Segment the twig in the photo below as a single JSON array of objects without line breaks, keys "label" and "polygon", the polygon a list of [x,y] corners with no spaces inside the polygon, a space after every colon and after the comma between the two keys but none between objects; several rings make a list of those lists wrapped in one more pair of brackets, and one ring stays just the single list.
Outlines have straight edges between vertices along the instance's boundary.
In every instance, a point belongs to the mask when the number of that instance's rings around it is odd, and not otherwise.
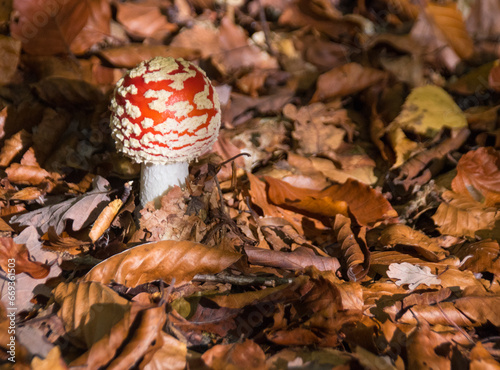
[{"label": "twig", "polygon": [[291,283],[294,281],[290,278],[264,277],[252,276],[243,276],[223,274],[214,275],[206,274],[198,274],[194,276],[193,281],[204,282],[229,283],[235,285],[256,285],[272,287],[279,285]]}]

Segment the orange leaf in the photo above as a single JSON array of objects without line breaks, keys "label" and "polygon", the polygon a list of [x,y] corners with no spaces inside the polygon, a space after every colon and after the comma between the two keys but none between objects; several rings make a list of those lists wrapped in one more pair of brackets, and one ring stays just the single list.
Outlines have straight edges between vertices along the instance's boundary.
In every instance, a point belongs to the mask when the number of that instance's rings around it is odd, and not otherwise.
[{"label": "orange leaf", "polygon": [[424,323],[417,326],[408,336],[407,350],[408,352],[408,366],[412,369],[451,369],[450,357],[441,355],[441,351],[436,351],[437,347],[444,345],[445,341],[442,336],[430,329],[428,324]]},{"label": "orange leaf", "polygon": [[115,199],[107,205],[97,218],[89,233],[89,236],[93,242],[100,238],[103,234],[110,226],[115,217],[123,204],[123,202],[119,199]]},{"label": "orange leaf", "polygon": [[431,18],[433,20],[457,55],[463,59],[469,58],[472,54],[474,50],[474,43],[469,35],[462,17],[462,13],[457,8],[456,3],[448,1],[446,5],[438,5],[430,2],[425,9],[426,12]]},{"label": "orange leaf", "polygon": [[113,282],[131,287],[161,279],[169,284],[175,279],[176,286],[191,280],[197,274],[214,274],[220,272],[240,259],[241,255],[235,252],[227,251],[216,248],[211,248],[201,244],[188,241],[160,241],[153,243],[143,244],[129,249],[113,256],[96,265],[84,278],[85,281],[96,281],[106,284]]},{"label": "orange leaf", "polygon": [[11,266],[12,260],[15,260],[15,273],[19,274],[23,272],[29,275],[35,279],[41,279],[47,276],[50,270],[50,266],[45,265],[40,262],[30,260],[28,251],[24,245],[15,244],[12,238],[0,237],[0,266],[4,272],[8,273],[12,267]]},{"label": "orange leaf", "polygon": [[268,368],[266,365],[266,357],[261,347],[254,342],[248,339],[241,343],[222,345],[217,345],[205,352],[202,356],[202,358],[206,365],[215,370],[230,369],[264,370]]},{"label": "orange leaf", "polygon": [[321,191],[298,188],[288,184],[283,181],[269,177],[264,178],[269,185],[268,192],[269,200],[274,204],[285,207],[290,207],[321,216],[333,217],[338,214],[347,215],[346,204],[349,208],[349,210],[361,226],[373,226],[385,220],[393,217],[397,217],[397,214],[388,201],[379,193],[367,185],[352,179],[348,179],[344,184],[336,185],[331,186]]},{"label": "orange leaf", "polygon": [[461,157],[457,165],[457,174],[452,182],[452,188],[455,192],[469,197],[488,206],[493,206],[500,202],[500,152],[491,147],[481,147],[476,150],[472,150]]}]

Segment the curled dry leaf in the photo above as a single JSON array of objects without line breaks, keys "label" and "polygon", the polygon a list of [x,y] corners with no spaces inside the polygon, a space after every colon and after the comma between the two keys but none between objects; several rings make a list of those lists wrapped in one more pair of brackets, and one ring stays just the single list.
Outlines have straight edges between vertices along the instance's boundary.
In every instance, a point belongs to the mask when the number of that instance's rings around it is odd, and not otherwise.
[{"label": "curled dry leaf", "polygon": [[115,255],[98,264],[84,277],[84,281],[96,281],[106,284],[113,282],[129,287],[133,287],[160,279],[171,284],[175,278],[175,285],[180,285],[191,280],[197,274],[214,274],[220,272],[240,259],[241,255],[235,252],[222,250],[217,248],[211,248],[201,244],[187,241],[161,241],[137,246]]},{"label": "curled dry leaf", "polygon": [[462,262],[461,269],[471,271],[475,273],[490,272],[500,277],[500,260],[498,257],[500,250],[499,244],[496,240],[486,239],[488,240],[483,240],[470,244],[461,246],[454,254],[463,261]]},{"label": "curled dry leaf", "polygon": [[397,279],[396,285],[400,286],[408,283],[410,291],[416,289],[420,284],[424,284],[428,286],[441,283],[441,281],[435,274],[431,273],[431,269],[427,266],[420,267],[406,262],[401,263],[393,263],[389,265],[387,272],[387,276],[393,279]]},{"label": "curled dry leaf", "polygon": [[121,207],[122,207],[123,203],[120,199],[115,199],[107,205],[99,215],[96,220],[89,233],[89,236],[92,242],[96,242],[104,233],[110,226]]},{"label": "curled dry leaf", "polygon": [[75,283],[72,282],[68,283],[61,283],[54,289],[53,294],[55,301],[59,304],[60,308],[57,314],[63,322],[65,329],[68,334],[76,343],[85,348],[89,348],[96,342],[105,336],[117,322],[121,320],[129,309],[129,302],[110,288],[96,282],[87,282]]},{"label": "curled dry leaf", "polygon": [[490,369],[492,370],[500,368],[500,364],[485,347],[479,340],[473,348],[470,353],[471,360],[470,367],[471,370],[477,370]]},{"label": "curled dry leaf", "polygon": [[500,152],[491,147],[481,147],[475,150],[471,150],[461,157],[456,167],[457,173],[452,182],[452,188],[455,192],[469,197],[488,206],[493,206],[500,203]]},{"label": "curled dry leaf", "polygon": [[222,345],[216,345],[207,351],[201,356],[206,365],[215,370],[232,369],[264,370],[268,368],[266,365],[266,358],[265,354],[259,345],[252,341],[247,339],[241,343]]},{"label": "curled dry leaf", "polygon": [[351,228],[351,221],[348,217],[338,214],[335,218],[332,225],[337,241],[341,246],[342,260],[345,265],[344,267],[345,273],[349,280],[355,282],[363,279],[368,273],[370,265],[370,252],[367,247],[364,238],[356,238]]},{"label": "curled dry leaf", "polygon": [[32,141],[32,135],[23,129],[12,136],[6,140],[0,152],[0,166],[3,167],[8,166],[15,157],[20,154],[30,146]]},{"label": "curled dry leaf", "polygon": [[49,172],[38,166],[30,165],[23,165],[16,163],[14,163],[6,169],[6,171],[9,181],[17,184],[38,186],[40,185],[46,187],[47,191],[51,192],[62,175],[54,172]]},{"label": "curled dry leaf", "polygon": [[295,271],[312,265],[321,271],[337,271],[340,265],[337,259],[333,257],[327,257],[316,255],[312,249],[304,247],[300,247],[290,253],[270,250],[260,248],[250,247],[246,247],[245,251],[251,264],[275,267]]}]

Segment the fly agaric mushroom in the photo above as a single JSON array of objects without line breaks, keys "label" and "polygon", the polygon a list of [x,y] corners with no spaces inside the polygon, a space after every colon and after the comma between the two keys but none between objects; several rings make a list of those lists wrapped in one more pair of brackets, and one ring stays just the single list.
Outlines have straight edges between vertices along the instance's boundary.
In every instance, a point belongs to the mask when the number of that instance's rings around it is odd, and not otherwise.
[{"label": "fly agaric mushroom", "polygon": [[182,59],[156,57],[148,61],[143,61],[118,81],[111,102],[111,122],[112,136],[116,142],[117,149],[141,165],[140,201],[142,206],[153,200],[158,208],[160,197],[171,187],[175,185],[183,186],[188,173],[189,162],[209,150],[217,138],[221,122],[220,105],[218,95],[204,71],[195,65]]}]

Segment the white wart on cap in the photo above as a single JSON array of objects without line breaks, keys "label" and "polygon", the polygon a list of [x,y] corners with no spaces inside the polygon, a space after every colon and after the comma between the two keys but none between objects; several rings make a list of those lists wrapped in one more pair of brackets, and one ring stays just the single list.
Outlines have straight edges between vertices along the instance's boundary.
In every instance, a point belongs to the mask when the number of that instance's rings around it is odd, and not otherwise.
[{"label": "white wart on cap", "polygon": [[[195,65],[182,59],[156,57],[150,60],[142,62],[118,81],[111,102],[111,122],[112,136],[115,140],[117,149],[137,162],[143,164],[143,178],[146,164],[150,169],[157,165],[167,165],[173,163],[186,163],[183,174],[187,174],[188,162],[210,150],[217,137],[221,122],[221,116],[219,98],[205,72]],[[184,183],[185,178],[175,180],[170,186]],[[140,199],[143,205],[152,199]],[[153,181],[165,181],[160,177]]]}]

